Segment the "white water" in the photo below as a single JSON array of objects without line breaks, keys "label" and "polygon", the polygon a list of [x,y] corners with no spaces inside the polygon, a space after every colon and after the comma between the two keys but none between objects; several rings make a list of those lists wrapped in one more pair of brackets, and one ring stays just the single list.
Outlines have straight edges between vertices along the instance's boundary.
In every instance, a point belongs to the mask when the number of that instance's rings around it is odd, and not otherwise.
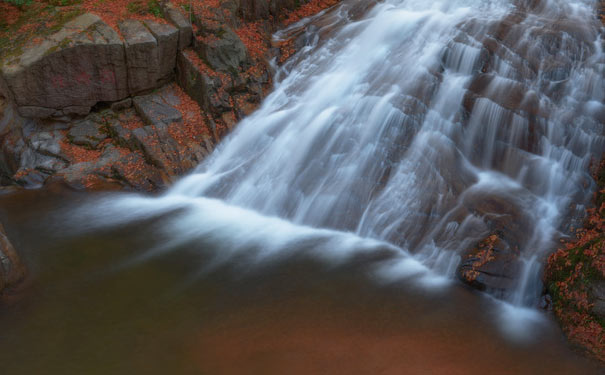
[{"label": "white water", "polygon": [[[491,233],[500,230],[517,256],[499,282],[511,284],[496,295],[515,306],[532,306],[539,300],[541,261],[588,198],[593,187],[587,170],[591,159],[604,151],[603,124],[605,117],[605,57],[602,52],[602,26],[596,18],[595,1],[581,0],[516,1],[512,0],[392,0],[376,4],[363,17],[351,18],[364,3],[351,1],[317,19],[314,34],[307,35],[312,44],[299,53],[277,76],[284,77],[259,109],[242,123],[194,173],[182,179],[162,198],[128,198],[114,202],[116,211],[125,211],[124,220],[181,207],[190,211],[165,230],[183,242],[210,236],[225,244],[224,258],[235,249],[247,252],[250,264],[307,246],[328,259],[339,259],[346,251],[390,248],[397,260],[382,267],[381,276],[387,280],[427,273],[425,268],[451,280],[465,252]],[[173,243],[154,250],[170,249]]]}]

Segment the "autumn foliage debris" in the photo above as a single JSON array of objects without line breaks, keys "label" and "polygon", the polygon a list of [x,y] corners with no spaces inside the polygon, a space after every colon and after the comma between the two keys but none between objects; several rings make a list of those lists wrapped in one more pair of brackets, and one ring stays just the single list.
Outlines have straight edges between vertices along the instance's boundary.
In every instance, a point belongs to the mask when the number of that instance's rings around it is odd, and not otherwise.
[{"label": "autumn foliage debris", "polygon": [[593,199],[595,206],[587,210],[587,215],[583,228],[577,230],[575,238],[563,243],[562,247],[549,256],[545,276],[545,282],[553,300],[553,309],[571,343],[585,350],[591,355],[600,360],[605,362],[605,320],[594,312],[594,286],[605,280],[605,160],[600,165],[599,170],[595,177],[598,187]]}]

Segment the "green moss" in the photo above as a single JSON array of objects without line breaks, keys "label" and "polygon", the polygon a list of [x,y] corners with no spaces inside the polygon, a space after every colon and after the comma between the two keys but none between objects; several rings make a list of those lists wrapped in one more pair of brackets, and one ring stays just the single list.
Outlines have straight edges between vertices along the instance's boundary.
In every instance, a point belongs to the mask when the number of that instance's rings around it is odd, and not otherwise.
[{"label": "green moss", "polygon": [[28,42],[36,38],[43,38],[53,34],[62,29],[66,23],[83,13],[78,9],[65,12],[52,5],[48,5],[43,8],[31,6],[21,13],[20,18],[3,33],[0,38],[0,65],[9,61],[13,58],[20,56]]},{"label": "green moss", "polygon": [[160,5],[158,1],[156,0],[149,0],[148,3],[148,8],[150,13],[157,17],[162,17],[162,10]]}]

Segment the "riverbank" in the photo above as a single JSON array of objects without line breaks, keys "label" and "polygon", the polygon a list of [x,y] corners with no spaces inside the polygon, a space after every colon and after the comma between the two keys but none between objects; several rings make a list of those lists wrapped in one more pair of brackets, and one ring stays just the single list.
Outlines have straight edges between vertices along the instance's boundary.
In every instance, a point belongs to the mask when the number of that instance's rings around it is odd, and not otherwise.
[{"label": "riverbank", "polygon": [[[154,192],[165,188],[200,163],[242,118],[253,112],[272,87],[271,59],[284,63],[295,51],[297,44],[289,40],[277,46],[272,45],[272,32],[337,4],[336,0],[290,1],[267,2],[262,0],[245,2],[225,1],[115,1],[109,2],[86,1],[30,1],[18,7],[4,2],[0,3],[0,185],[30,189],[53,184],[88,190],[129,190]],[[26,275],[8,238],[0,231],[5,242],[0,249],[0,258],[4,266],[0,270],[0,290],[17,285]]]},{"label": "riverbank", "polygon": [[545,274],[545,283],[552,298],[553,310],[570,342],[581,350],[601,361],[605,361],[605,161],[602,161],[594,176],[597,187],[592,202],[592,207],[586,210],[586,216],[583,227],[575,230],[575,236],[564,242],[561,247],[548,258]]}]

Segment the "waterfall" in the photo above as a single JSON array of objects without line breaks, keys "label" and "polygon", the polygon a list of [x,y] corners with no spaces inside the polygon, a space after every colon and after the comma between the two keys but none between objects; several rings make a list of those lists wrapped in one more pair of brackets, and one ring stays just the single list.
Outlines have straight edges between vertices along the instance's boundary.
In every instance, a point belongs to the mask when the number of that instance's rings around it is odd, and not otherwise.
[{"label": "waterfall", "polygon": [[[275,249],[296,242],[285,240],[295,227],[316,229],[323,234],[344,232],[399,248],[436,273],[449,278],[475,258],[467,253],[487,238],[494,245],[479,283],[500,298],[519,306],[533,306],[540,295],[540,263],[569,230],[570,218],[581,212],[594,188],[588,169],[592,158],[599,158],[604,149],[605,97],[605,56],[603,52],[603,26],[596,17],[595,0],[386,0],[360,13],[364,2],[349,1],[319,17],[305,35],[309,44],[278,72],[279,82],[257,111],[244,120],[194,172],[178,181],[163,197],[146,199],[149,206],[160,210],[194,201],[204,213],[177,223],[193,228],[188,237],[212,235],[234,247],[233,237],[245,232],[242,243],[261,236],[272,237],[281,246],[259,242],[253,246]],[[221,236],[214,231],[241,220]],[[338,236],[331,244],[346,240]],[[216,214],[226,209],[232,215]]]}]

